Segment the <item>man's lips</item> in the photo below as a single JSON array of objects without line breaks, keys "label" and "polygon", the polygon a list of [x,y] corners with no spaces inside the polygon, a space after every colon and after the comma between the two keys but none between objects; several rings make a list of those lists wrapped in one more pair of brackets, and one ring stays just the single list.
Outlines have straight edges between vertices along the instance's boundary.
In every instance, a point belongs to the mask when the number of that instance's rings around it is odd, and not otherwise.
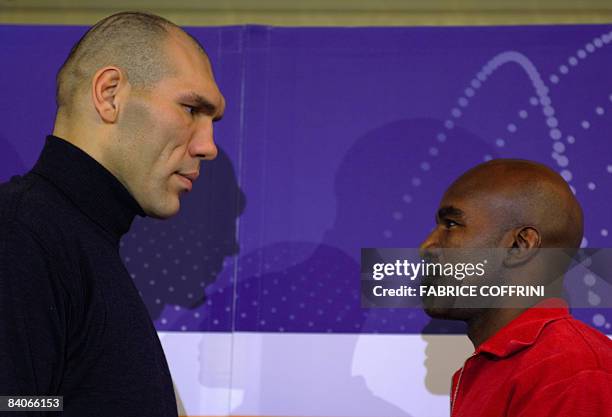
[{"label": "man's lips", "polygon": [[197,171],[192,171],[194,172],[184,173],[179,172],[179,175],[183,176],[187,178],[191,181],[194,182],[199,176],[199,172]]},{"label": "man's lips", "polygon": [[198,178],[199,174],[199,172],[195,171],[194,172],[184,173],[177,172],[176,174],[187,189],[187,191],[191,191],[193,184],[194,181]]}]

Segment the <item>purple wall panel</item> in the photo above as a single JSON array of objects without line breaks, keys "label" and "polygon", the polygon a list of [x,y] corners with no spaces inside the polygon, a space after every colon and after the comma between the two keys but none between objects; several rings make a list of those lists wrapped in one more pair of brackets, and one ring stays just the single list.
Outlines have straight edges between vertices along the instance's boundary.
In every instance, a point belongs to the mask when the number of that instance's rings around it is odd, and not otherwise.
[{"label": "purple wall panel", "polygon": [[[417,310],[364,310],[359,307],[359,247],[416,247],[432,226],[435,207],[449,182],[469,167],[491,157],[522,157],[544,162],[561,172],[575,189],[586,213],[585,245],[609,248],[612,218],[608,196],[612,185],[612,70],[610,26],[563,26],[432,28],[280,28],[247,26],[190,29],[210,53],[219,85],[228,102],[225,119],[216,127],[216,138],[223,151],[217,161],[205,164],[204,175],[176,218],[163,222],[139,218],[123,242],[122,254],[160,330],[339,332],[409,332],[458,330],[445,324],[431,323]],[[83,28],[0,26],[0,55],[5,64],[1,77],[0,180],[29,168],[35,160],[54,117],[54,75],[73,42],[83,33]],[[608,332],[612,315],[607,311],[581,310],[576,315]]]}]

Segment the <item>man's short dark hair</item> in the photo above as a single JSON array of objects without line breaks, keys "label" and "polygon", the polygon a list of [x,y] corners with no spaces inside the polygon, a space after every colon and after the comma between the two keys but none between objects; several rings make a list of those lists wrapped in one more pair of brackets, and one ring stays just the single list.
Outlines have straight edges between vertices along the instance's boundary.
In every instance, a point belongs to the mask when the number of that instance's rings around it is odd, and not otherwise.
[{"label": "man's short dark hair", "polygon": [[[89,82],[97,70],[107,65],[115,65],[125,72],[131,85],[136,88],[147,88],[171,73],[173,69],[166,57],[162,44],[171,30],[182,30],[176,25],[163,17],[142,12],[120,12],[102,20],[89,29],[75,45],[57,75],[56,99],[58,107],[70,112],[75,97],[80,90],[88,87]],[[205,52],[197,41],[190,36],[200,51]]]}]

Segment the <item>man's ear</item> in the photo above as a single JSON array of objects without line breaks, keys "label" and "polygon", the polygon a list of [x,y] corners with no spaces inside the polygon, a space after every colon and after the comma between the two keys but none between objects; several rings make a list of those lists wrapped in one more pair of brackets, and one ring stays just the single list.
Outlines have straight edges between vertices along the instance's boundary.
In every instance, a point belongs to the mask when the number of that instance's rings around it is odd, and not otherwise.
[{"label": "man's ear", "polygon": [[532,226],[526,226],[515,229],[512,233],[513,240],[504,260],[504,266],[509,267],[513,267],[521,265],[527,262],[536,255],[541,245],[541,235],[538,229]]},{"label": "man's ear", "polygon": [[98,70],[95,74],[92,80],[92,97],[94,106],[102,121],[106,123],[115,123],[118,117],[120,101],[118,97],[120,90],[127,87],[127,80],[122,71],[118,67],[108,66]]}]

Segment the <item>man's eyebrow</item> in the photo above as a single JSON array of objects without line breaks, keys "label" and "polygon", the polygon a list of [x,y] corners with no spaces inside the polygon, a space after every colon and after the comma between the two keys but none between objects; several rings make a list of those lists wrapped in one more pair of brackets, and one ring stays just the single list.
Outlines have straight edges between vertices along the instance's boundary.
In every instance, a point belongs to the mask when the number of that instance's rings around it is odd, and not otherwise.
[{"label": "man's eyebrow", "polygon": [[221,119],[223,114],[217,115],[219,109],[211,102],[200,94],[193,92],[180,96],[180,101],[191,106],[192,106],[202,113],[213,117],[213,121],[217,121]]},{"label": "man's eyebrow", "polygon": [[461,210],[453,206],[444,206],[439,209],[436,216],[436,220],[444,218],[448,216],[457,217],[463,217],[465,213]]}]

